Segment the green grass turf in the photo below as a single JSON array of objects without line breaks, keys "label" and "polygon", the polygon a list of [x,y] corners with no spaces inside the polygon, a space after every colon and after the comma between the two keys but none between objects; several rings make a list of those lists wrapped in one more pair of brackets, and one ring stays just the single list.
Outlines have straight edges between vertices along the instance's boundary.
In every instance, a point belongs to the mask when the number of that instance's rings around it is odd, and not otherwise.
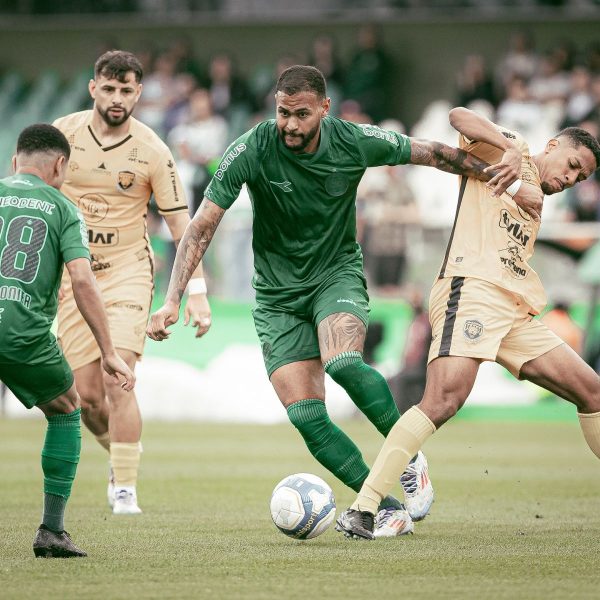
[{"label": "green grass turf", "polygon": [[[323,598],[429,598],[580,599],[600,596],[600,491],[599,464],[584,443],[576,423],[506,423],[457,421],[446,426],[426,446],[437,497],[431,516],[417,527],[415,536],[369,543],[349,541],[331,529],[318,539],[300,543],[284,537],[272,524],[267,506],[273,486],[286,475],[300,471],[315,472],[333,486],[340,508],[345,508],[354,496],[313,461],[290,425],[272,427],[149,423],[145,425],[143,464],[139,492],[144,514],[139,517],[113,517],[105,504],[106,455],[87,433],[74,493],[68,508],[67,528],[91,556],[76,560],[33,559],[31,544],[41,510],[39,453],[45,428],[44,421],[0,421],[0,596],[3,600],[27,598],[278,598],[292,599]],[[372,461],[381,441],[364,420],[343,424],[347,432],[361,445],[368,460]]]}]

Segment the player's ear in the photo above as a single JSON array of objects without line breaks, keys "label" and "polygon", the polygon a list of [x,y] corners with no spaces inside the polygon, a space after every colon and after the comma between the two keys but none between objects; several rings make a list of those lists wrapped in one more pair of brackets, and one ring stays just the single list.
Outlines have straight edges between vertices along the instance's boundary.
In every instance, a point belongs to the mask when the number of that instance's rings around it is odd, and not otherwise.
[{"label": "player's ear", "polygon": [[322,109],[323,113],[322,116],[327,116],[330,110],[331,104],[331,99],[329,98],[325,98],[322,103]]},{"label": "player's ear", "polygon": [[96,83],[94,79],[90,79],[89,83],[88,84],[88,88],[90,95],[93,99],[95,99],[95,95]]},{"label": "player's ear", "polygon": [[559,140],[556,138],[551,138],[553,139],[549,140],[547,144],[545,149],[545,153],[548,153],[557,148],[560,144]]},{"label": "player's ear", "polygon": [[14,155],[13,155],[11,163],[12,163],[12,169],[16,174],[17,166],[17,158],[16,154]]}]

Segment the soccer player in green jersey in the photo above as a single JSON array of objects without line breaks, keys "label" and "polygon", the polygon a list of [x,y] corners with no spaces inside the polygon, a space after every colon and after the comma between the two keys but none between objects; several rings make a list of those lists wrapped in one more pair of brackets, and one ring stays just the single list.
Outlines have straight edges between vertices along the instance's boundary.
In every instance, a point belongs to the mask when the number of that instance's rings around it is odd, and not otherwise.
[{"label": "soccer player in green jersey", "polygon": [[104,370],[127,391],[133,389],[135,377],[124,361],[116,353],[110,337],[106,316],[91,268],[85,223],[77,208],[58,191],[64,179],[70,154],[69,142],[60,131],[49,124],[27,126],[20,134],[12,164],[16,175],[0,180],[0,378],[26,408],[38,407],[47,418],[47,430],[41,458],[44,477],[44,502],[42,522],[35,537],[33,548],[36,557],[79,557],[87,554],[73,543],[63,524],[65,507],[70,494],[79,458],[81,441],[79,397],[75,388],[73,375],[50,329],[57,312],[58,294],[64,263],[70,273],[78,306],[101,347]]},{"label": "soccer player in green jersey", "polygon": [[[400,417],[384,377],[363,361],[362,354],[368,321],[369,308],[360,247],[356,240],[355,202],[357,186],[367,167],[381,165],[418,164],[489,180],[500,192],[517,177],[508,164],[498,165],[495,178],[482,172],[489,165],[463,151],[435,142],[417,140],[370,125],[360,125],[328,116],[330,105],[322,72],[314,67],[295,65],[282,73],[276,86],[276,118],[259,124],[230,145],[205,193],[205,199],[183,236],[177,254],[164,306],[151,317],[147,335],[158,341],[168,337],[167,327],[177,321],[181,298],[194,267],[203,255],[226,209],[235,201],[243,183],[247,185],[254,207],[253,240],[255,271],[256,307],[253,314],[269,378],[288,414],[313,456],[346,485],[357,491],[370,471],[353,441],[329,420],[325,405],[324,372],[328,374],[347,391],[352,400],[384,437]],[[393,536],[412,531],[412,520],[424,519],[434,498],[424,456],[419,453],[401,477],[408,514],[397,500],[389,496],[381,503],[377,521],[378,537]]]}]

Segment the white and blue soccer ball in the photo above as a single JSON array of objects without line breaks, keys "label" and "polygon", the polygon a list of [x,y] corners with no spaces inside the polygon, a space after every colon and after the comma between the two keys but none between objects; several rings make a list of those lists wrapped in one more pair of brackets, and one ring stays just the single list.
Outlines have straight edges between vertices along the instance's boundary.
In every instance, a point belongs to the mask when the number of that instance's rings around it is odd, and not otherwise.
[{"label": "white and blue soccer ball", "polygon": [[324,533],[334,520],[336,506],[333,492],[327,483],[313,474],[299,473],[287,477],[277,484],[272,494],[270,505],[271,514],[273,521],[279,530],[286,535],[295,539],[311,539]]}]

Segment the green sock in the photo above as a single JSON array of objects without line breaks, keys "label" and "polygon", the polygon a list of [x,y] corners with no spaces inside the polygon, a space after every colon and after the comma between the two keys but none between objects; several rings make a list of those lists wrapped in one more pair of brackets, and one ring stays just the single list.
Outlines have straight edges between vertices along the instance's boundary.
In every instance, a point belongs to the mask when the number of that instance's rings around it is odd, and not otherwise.
[{"label": "green sock", "polygon": [[361,353],[357,351],[340,353],[328,361],[324,366],[325,371],[346,391],[354,403],[385,438],[400,416],[386,380],[379,372],[363,362]]},{"label": "green sock", "polygon": [[330,420],[324,402],[318,399],[305,399],[290,405],[287,409],[288,416],[293,425],[297,428],[314,458],[346,485],[355,491],[359,491],[364,481],[369,474],[369,470],[363,459],[360,451],[353,441]]},{"label": "green sock", "polygon": [[44,510],[42,523],[50,529],[61,532],[64,528],[63,523],[65,506],[70,494],[77,467],[79,460],[81,444],[80,408],[68,414],[61,414],[47,417],[48,423],[41,461],[44,475]]}]

